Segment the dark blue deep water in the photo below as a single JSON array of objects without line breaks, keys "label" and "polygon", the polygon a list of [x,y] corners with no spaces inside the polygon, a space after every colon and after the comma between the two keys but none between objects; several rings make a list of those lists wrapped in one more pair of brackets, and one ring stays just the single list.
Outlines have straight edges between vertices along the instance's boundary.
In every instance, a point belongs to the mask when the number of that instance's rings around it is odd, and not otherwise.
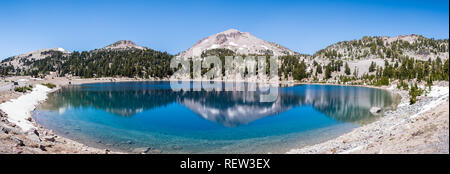
[{"label": "dark blue deep water", "polygon": [[[50,94],[48,100],[36,109],[34,116],[38,123],[62,136],[78,141],[91,146],[129,152],[136,148],[149,147],[163,153],[283,153],[290,149],[321,142],[340,135],[356,127],[376,120],[379,116],[373,115],[369,112],[370,108],[376,106],[387,110],[392,108],[393,102],[390,93],[378,89],[342,86],[304,85],[277,88],[278,94],[275,101],[269,102],[260,102],[260,97],[268,92],[254,91],[207,91],[203,90],[191,91],[172,91],[169,82],[123,82],[119,83],[105,83],[78,85],[65,87],[58,91]],[[246,83],[236,84],[246,86]]]}]

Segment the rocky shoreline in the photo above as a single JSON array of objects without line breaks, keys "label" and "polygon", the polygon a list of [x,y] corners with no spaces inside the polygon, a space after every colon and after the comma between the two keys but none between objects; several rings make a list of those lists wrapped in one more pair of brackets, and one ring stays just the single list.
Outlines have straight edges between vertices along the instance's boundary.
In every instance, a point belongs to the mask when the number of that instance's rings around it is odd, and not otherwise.
[{"label": "rocky shoreline", "polygon": [[[32,116],[25,119],[30,124],[34,127],[26,131],[16,124],[8,120],[8,115],[0,109],[0,154],[4,153],[5,154],[98,154],[121,153],[119,152],[113,152],[108,149],[101,149],[90,147],[67,138],[56,135],[52,130],[49,130],[36,123]],[[66,78],[56,78],[58,79],[34,80],[30,80],[28,84],[33,85],[44,83],[53,83],[59,86],[58,88],[52,89],[49,93],[57,90],[62,86],[68,85],[70,80]],[[0,98],[2,103],[25,95],[11,90],[1,94]],[[81,80],[75,84],[87,83],[100,81],[105,82],[110,80],[94,80]],[[23,79],[28,77],[13,77],[12,79],[8,79],[8,81],[17,81],[18,78]]]},{"label": "rocky shoreline", "polygon": [[393,92],[400,95],[402,99],[396,110],[386,112],[384,116],[375,122],[357,128],[350,132],[328,141],[310,146],[293,149],[286,153],[293,154],[347,154],[351,153],[361,154],[405,153],[428,153],[449,154],[449,102],[448,83],[444,82],[432,87],[433,89],[428,96],[421,96],[418,102],[412,105],[409,104],[409,95],[407,91],[397,89],[392,87],[387,89]]},{"label": "rocky shoreline", "polygon": [[[417,104],[411,105],[408,104],[409,95],[407,91],[397,89],[392,86],[390,87],[373,87],[387,90],[394,94],[400,95],[403,98],[396,110],[387,112],[384,117],[373,123],[358,128],[337,138],[315,145],[291,150],[286,153],[388,153],[449,153],[448,142],[449,133],[448,132],[448,89],[446,94],[434,96],[422,96]],[[16,125],[8,121],[6,113],[0,110],[0,153],[27,154],[38,154],[42,153],[67,154],[79,153],[86,154],[99,154],[120,153],[122,152],[112,152],[108,149],[100,149],[86,146],[80,143],[57,135],[50,130],[44,128],[36,123],[32,117],[27,119],[36,127],[28,131],[23,131]],[[60,87],[71,84],[79,84],[109,82],[140,81],[132,78],[113,78],[79,79],[54,78],[35,81],[30,81],[30,84],[53,83]],[[0,94],[0,99],[1,103],[20,96],[22,95],[12,91]],[[424,106],[435,101],[440,98],[442,101],[430,111],[423,111]],[[147,153],[148,148],[137,148],[131,153]],[[448,88],[448,82],[444,82],[437,85],[437,87],[444,87]],[[23,77],[15,77],[10,80],[16,80]],[[422,141],[425,141],[425,148]],[[408,137],[408,141],[403,140]],[[415,114],[414,118],[410,117]]]},{"label": "rocky shoreline", "polygon": [[31,129],[27,131],[22,131],[18,126],[11,122],[7,121],[7,114],[0,110],[0,153],[17,154],[70,154],[74,153],[87,154],[101,154],[110,153],[110,151],[106,149],[98,149],[86,146],[82,144],[63,137],[61,137],[53,133],[53,131],[45,129],[41,126],[36,124],[31,117],[29,121],[35,124],[36,128]]},{"label": "rocky shoreline", "polygon": [[[0,154],[119,154],[124,153],[107,149],[102,149],[91,147],[65,137],[56,135],[52,130],[49,130],[36,123],[33,116],[26,119],[27,123],[34,125],[32,129],[25,131],[14,123],[9,121],[7,113],[6,113],[0,109]],[[87,79],[73,78],[57,77],[42,79],[34,79],[28,76],[15,76],[1,80],[10,81],[20,81],[25,79],[29,83],[26,85],[34,85],[46,83],[51,83],[57,85],[57,88],[53,89],[46,94],[56,91],[64,86],[94,83],[111,82],[151,81],[151,80],[128,78],[97,78]],[[27,94],[16,92],[12,89],[4,91],[0,91],[0,104],[20,97]],[[157,149],[148,150],[149,148],[137,148],[131,152],[140,154],[147,153],[157,153]]]}]

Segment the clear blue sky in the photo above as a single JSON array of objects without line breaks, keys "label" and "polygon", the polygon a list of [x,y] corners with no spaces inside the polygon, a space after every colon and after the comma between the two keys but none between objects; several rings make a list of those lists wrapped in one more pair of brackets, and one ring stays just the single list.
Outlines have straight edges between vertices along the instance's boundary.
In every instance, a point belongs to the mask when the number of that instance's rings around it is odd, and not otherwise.
[{"label": "clear blue sky", "polygon": [[385,35],[390,36],[406,34],[418,34],[439,39],[449,37],[449,0],[440,1],[436,0],[426,1],[403,0],[327,1],[312,1],[308,2],[300,1],[295,2],[286,0],[271,1],[259,0],[183,0],[134,1],[102,0],[38,0],[0,0],[0,59],[26,52],[43,48],[61,47],[71,51],[75,50],[82,51],[103,47],[118,40],[132,40],[141,45],[175,54],[190,47],[197,41],[207,36],[232,28],[251,33],[260,38],[278,43],[298,52],[311,54],[331,44],[339,41],[357,39],[367,35],[374,36]]}]

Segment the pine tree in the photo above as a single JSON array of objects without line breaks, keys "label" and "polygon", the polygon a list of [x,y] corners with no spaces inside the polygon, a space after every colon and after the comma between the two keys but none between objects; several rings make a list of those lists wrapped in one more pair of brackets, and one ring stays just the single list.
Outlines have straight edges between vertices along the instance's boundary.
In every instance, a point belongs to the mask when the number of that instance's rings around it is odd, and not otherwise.
[{"label": "pine tree", "polygon": [[316,73],[321,74],[323,73],[322,66],[319,64],[318,64],[316,69]]},{"label": "pine tree", "polygon": [[332,67],[330,62],[326,67],[325,74],[325,79],[327,79],[331,78],[332,72]]},{"label": "pine tree", "polygon": [[347,62],[345,64],[345,73],[346,75],[350,75],[351,73],[350,67],[349,66]]},{"label": "pine tree", "polygon": [[372,61],[372,62],[369,68],[369,72],[374,72],[376,69],[376,63]]}]

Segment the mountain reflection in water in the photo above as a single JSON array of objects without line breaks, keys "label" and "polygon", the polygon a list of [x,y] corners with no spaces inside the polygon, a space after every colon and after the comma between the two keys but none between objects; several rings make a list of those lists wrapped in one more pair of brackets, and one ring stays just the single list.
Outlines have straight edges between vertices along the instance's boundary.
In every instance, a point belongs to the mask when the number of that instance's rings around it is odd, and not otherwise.
[{"label": "mountain reflection in water", "polygon": [[48,101],[40,108],[44,110],[51,110],[64,112],[65,108],[92,107],[103,110],[118,116],[131,117],[140,112],[166,106],[175,102],[188,108],[205,119],[222,125],[228,127],[234,127],[248,124],[256,120],[269,116],[274,116],[295,107],[302,106],[311,106],[318,111],[338,121],[356,123],[364,123],[375,118],[369,111],[374,106],[389,110],[393,103],[391,95],[387,92],[382,90],[367,88],[338,86],[304,85],[282,88],[277,88],[278,92],[277,100],[273,102],[260,102],[260,98],[263,93],[259,91],[179,91],[180,92],[172,91],[168,82],[134,82],[132,83],[112,83],[90,84],[75,86],[65,87],[54,93],[50,94]]}]

